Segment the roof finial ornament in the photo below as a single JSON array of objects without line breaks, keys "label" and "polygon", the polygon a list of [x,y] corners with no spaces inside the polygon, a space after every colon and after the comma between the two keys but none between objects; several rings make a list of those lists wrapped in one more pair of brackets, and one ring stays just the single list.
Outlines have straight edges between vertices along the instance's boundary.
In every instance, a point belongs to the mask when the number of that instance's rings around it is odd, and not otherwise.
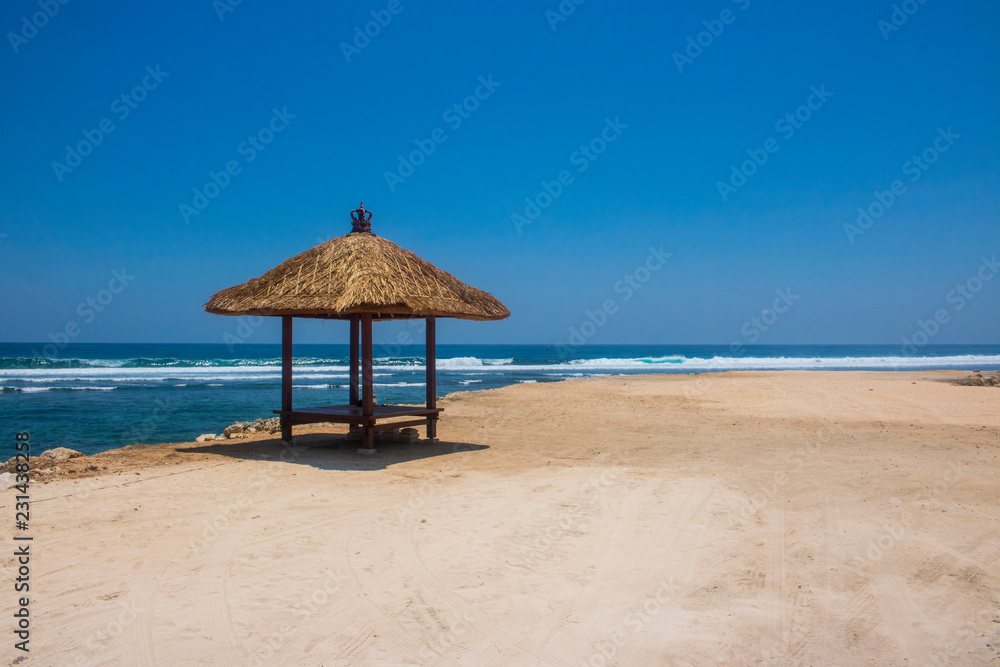
[{"label": "roof finial ornament", "polygon": [[362,201],[358,209],[356,209],[351,212],[351,216],[353,224],[353,228],[352,232],[371,232],[371,220],[373,216],[372,212],[364,210],[363,201]]}]

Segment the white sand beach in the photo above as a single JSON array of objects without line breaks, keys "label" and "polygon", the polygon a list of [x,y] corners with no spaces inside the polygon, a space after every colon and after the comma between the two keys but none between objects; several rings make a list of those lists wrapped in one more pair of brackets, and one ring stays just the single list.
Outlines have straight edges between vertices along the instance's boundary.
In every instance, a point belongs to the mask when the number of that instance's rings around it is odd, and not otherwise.
[{"label": "white sand beach", "polygon": [[[457,394],[444,398],[439,443],[381,444],[377,456],[363,457],[329,426],[297,427],[292,450],[272,436],[213,443],[139,447],[63,462],[59,473],[33,485],[32,638],[29,664],[46,665],[818,665],[991,664],[1000,651],[1000,389],[953,385],[953,372],[793,372],[789,371],[597,378]],[[7,531],[2,565],[11,572],[13,545]],[[0,598],[5,617],[14,612],[12,593]],[[13,517],[13,492],[3,494],[4,510]],[[9,637],[3,648],[9,661],[18,657]]]}]

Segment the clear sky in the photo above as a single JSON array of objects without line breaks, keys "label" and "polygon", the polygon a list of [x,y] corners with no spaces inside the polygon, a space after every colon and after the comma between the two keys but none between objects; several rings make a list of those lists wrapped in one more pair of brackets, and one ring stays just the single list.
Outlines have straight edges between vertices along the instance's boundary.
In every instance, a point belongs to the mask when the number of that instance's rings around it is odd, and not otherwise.
[{"label": "clear sky", "polygon": [[[362,198],[374,215],[372,230],[504,301],[514,315],[502,323],[442,322],[441,342],[557,343],[592,315],[601,322],[589,343],[898,343],[938,314],[934,343],[1000,343],[1000,280],[989,260],[1000,252],[1000,47],[997,2],[889,2],[767,3],[751,0],[680,3],[555,0],[507,3],[399,1],[274,3],[229,0],[161,3],[101,3],[12,0],[1,8],[0,203],[1,341],[43,341],[72,324],[73,342],[219,342],[239,324],[201,309],[212,292],[250,279],[323,240],[351,231],[349,213]],[[298,327],[301,342],[344,342],[346,326],[311,322]],[[248,342],[277,342],[278,328],[270,322],[254,330]],[[775,321],[764,331],[749,323],[763,313]],[[395,325],[383,325],[375,335],[391,339]]]}]

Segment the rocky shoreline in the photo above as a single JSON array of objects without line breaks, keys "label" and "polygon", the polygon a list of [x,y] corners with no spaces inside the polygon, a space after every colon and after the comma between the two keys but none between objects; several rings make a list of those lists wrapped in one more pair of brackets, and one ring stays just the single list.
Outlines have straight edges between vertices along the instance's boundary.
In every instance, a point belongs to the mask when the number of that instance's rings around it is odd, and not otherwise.
[{"label": "rocky shoreline", "polygon": [[[246,438],[260,434],[276,434],[281,432],[280,418],[276,417],[268,419],[261,419],[251,422],[236,422],[224,429],[221,435],[210,433],[203,434],[197,437],[195,441],[199,443]],[[404,428],[400,429],[387,429],[376,433],[376,439],[380,441],[401,442],[415,442],[420,438],[417,430],[413,428]],[[350,427],[346,435],[350,439],[360,439],[361,435],[360,429],[356,427]]]},{"label": "rocky shoreline", "polygon": [[221,440],[246,438],[252,435],[259,434],[274,434],[280,432],[280,418],[275,417],[267,419],[261,419],[251,422],[246,421],[240,422],[236,422],[224,429],[222,435],[210,433],[199,435],[194,442],[203,442]]},{"label": "rocky shoreline", "polygon": [[986,373],[985,374],[980,371],[975,371],[968,376],[957,381],[956,384],[967,386],[991,386],[996,387],[1000,386],[1000,372]]}]

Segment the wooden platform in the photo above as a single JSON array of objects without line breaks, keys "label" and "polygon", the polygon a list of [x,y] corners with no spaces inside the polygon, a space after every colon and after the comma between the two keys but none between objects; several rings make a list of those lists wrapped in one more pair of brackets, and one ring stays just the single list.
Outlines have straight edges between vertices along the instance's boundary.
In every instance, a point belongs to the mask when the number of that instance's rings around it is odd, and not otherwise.
[{"label": "wooden platform", "polygon": [[[297,408],[289,411],[277,410],[272,411],[291,424],[326,423],[343,423],[358,426],[368,426],[374,430],[392,429],[410,426],[427,425],[429,420],[436,420],[444,408],[430,408],[423,406],[397,405],[377,405],[373,407],[373,414],[365,416],[362,407],[348,404],[319,407]],[[375,422],[391,418],[402,417],[415,416],[422,418],[411,420],[384,422],[379,425]]]}]

